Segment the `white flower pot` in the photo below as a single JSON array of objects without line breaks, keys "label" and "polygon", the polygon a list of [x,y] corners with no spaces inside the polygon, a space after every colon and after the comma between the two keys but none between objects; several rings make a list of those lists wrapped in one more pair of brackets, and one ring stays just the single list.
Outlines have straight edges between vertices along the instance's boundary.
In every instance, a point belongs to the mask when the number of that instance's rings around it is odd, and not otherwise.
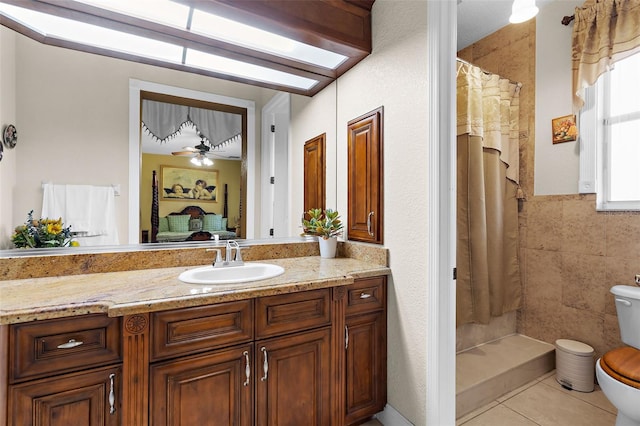
[{"label": "white flower pot", "polygon": [[320,251],[320,256],[323,258],[334,258],[336,254],[337,242],[337,237],[331,237],[327,239],[320,237],[318,239]]}]

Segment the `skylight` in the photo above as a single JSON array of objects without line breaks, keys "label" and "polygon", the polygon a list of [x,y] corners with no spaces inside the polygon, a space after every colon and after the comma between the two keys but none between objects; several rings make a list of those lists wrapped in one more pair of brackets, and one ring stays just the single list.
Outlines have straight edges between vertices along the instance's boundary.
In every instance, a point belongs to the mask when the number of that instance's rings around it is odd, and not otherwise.
[{"label": "skylight", "polygon": [[308,90],[318,83],[316,80],[311,79],[247,63],[191,49],[186,49],[186,56],[185,65],[192,66],[198,68],[240,77],[248,78],[269,83],[275,83],[281,85]]},{"label": "skylight", "polygon": [[[81,44],[166,62],[239,77],[256,81],[299,89],[308,90],[316,85],[320,81],[289,73],[192,49],[185,46],[165,42],[74,20],[59,17],[16,6],[0,3],[0,14],[20,23],[45,36],[66,40]],[[119,0],[83,0],[83,3],[99,6],[106,9],[108,4],[110,10],[135,16],[145,15],[145,19],[185,29],[189,20],[190,11],[188,7],[165,0],[139,0],[135,1]],[[299,50],[301,45],[324,53],[319,58],[332,61],[332,66],[338,66],[346,57],[255,29],[243,25],[236,35],[252,33],[264,42],[271,45],[271,53],[298,59],[299,54],[303,60],[315,61],[313,54],[307,55]],[[197,12],[192,15],[199,31],[207,31],[208,26],[215,26],[212,20],[213,15]],[[245,41],[237,43],[259,50],[260,42]]]},{"label": "skylight", "polygon": [[335,69],[348,58],[345,56],[306,44],[209,13],[167,0],[75,0],[80,2],[159,23],[169,25],[220,40],[301,62],[309,63],[331,69]]},{"label": "skylight", "polygon": [[117,31],[102,27],[43,13],[6,4],[0,2],[0,13],[19,22],[44,36],[50,36],[87,45],[159,60],[175,63],[181,63],[183,47],[172,44]]}]

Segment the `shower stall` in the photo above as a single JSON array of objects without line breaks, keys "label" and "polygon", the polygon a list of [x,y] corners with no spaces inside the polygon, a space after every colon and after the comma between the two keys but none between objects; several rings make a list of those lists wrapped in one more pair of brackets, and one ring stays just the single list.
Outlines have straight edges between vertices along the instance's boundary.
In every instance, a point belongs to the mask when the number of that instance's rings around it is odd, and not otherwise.
[{"label": "shower stall", "polygon": [[457,220],[456,285],[457,367],[456,376],[457,399],[456,410],[459,417],[546,372],[553,368],[553,346],[516,333],[517,311],[521,306],[522,294],[518,248],[519,237],[518,205],[523,196],[519,183],[519,112],[521,84],[489,72],[462,60],[458,60],[456,65],[457,75]]}]

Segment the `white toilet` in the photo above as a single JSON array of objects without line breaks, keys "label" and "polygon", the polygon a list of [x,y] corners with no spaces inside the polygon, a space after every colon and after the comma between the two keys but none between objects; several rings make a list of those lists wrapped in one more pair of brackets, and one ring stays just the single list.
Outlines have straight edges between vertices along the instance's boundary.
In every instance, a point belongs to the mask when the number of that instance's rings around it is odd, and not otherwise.
[{"label": "white toilet", "polygon": [[609,400],[618,410],[616,426],[640,426],[640,287],[618,285],[613,287],[609,290],[614,294],[622,341],[630,346],[621,347],[610,351],[603,355],[596,363],[596,375],[600,386],[603,392]]}]

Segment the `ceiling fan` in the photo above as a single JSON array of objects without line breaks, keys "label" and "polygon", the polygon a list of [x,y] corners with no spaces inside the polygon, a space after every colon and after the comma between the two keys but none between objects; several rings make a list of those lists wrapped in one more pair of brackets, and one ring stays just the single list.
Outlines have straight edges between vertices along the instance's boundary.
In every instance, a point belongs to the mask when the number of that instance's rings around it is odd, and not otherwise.
[{"label": "ceiling fan", "polygon": [[199,144],[193,147],[183,147],[183,151],[178,151],[172,152],[172,155],[181,156],[192,156],[191,163],[198,166],[202,166],[203,165],[208,166],[213,165],[213,161],[208,157],[224,157],[218,154],[218,153],[223,151],[216,150],[216,152],[211,151],[211,147],[205,144],[203,138]]}]

